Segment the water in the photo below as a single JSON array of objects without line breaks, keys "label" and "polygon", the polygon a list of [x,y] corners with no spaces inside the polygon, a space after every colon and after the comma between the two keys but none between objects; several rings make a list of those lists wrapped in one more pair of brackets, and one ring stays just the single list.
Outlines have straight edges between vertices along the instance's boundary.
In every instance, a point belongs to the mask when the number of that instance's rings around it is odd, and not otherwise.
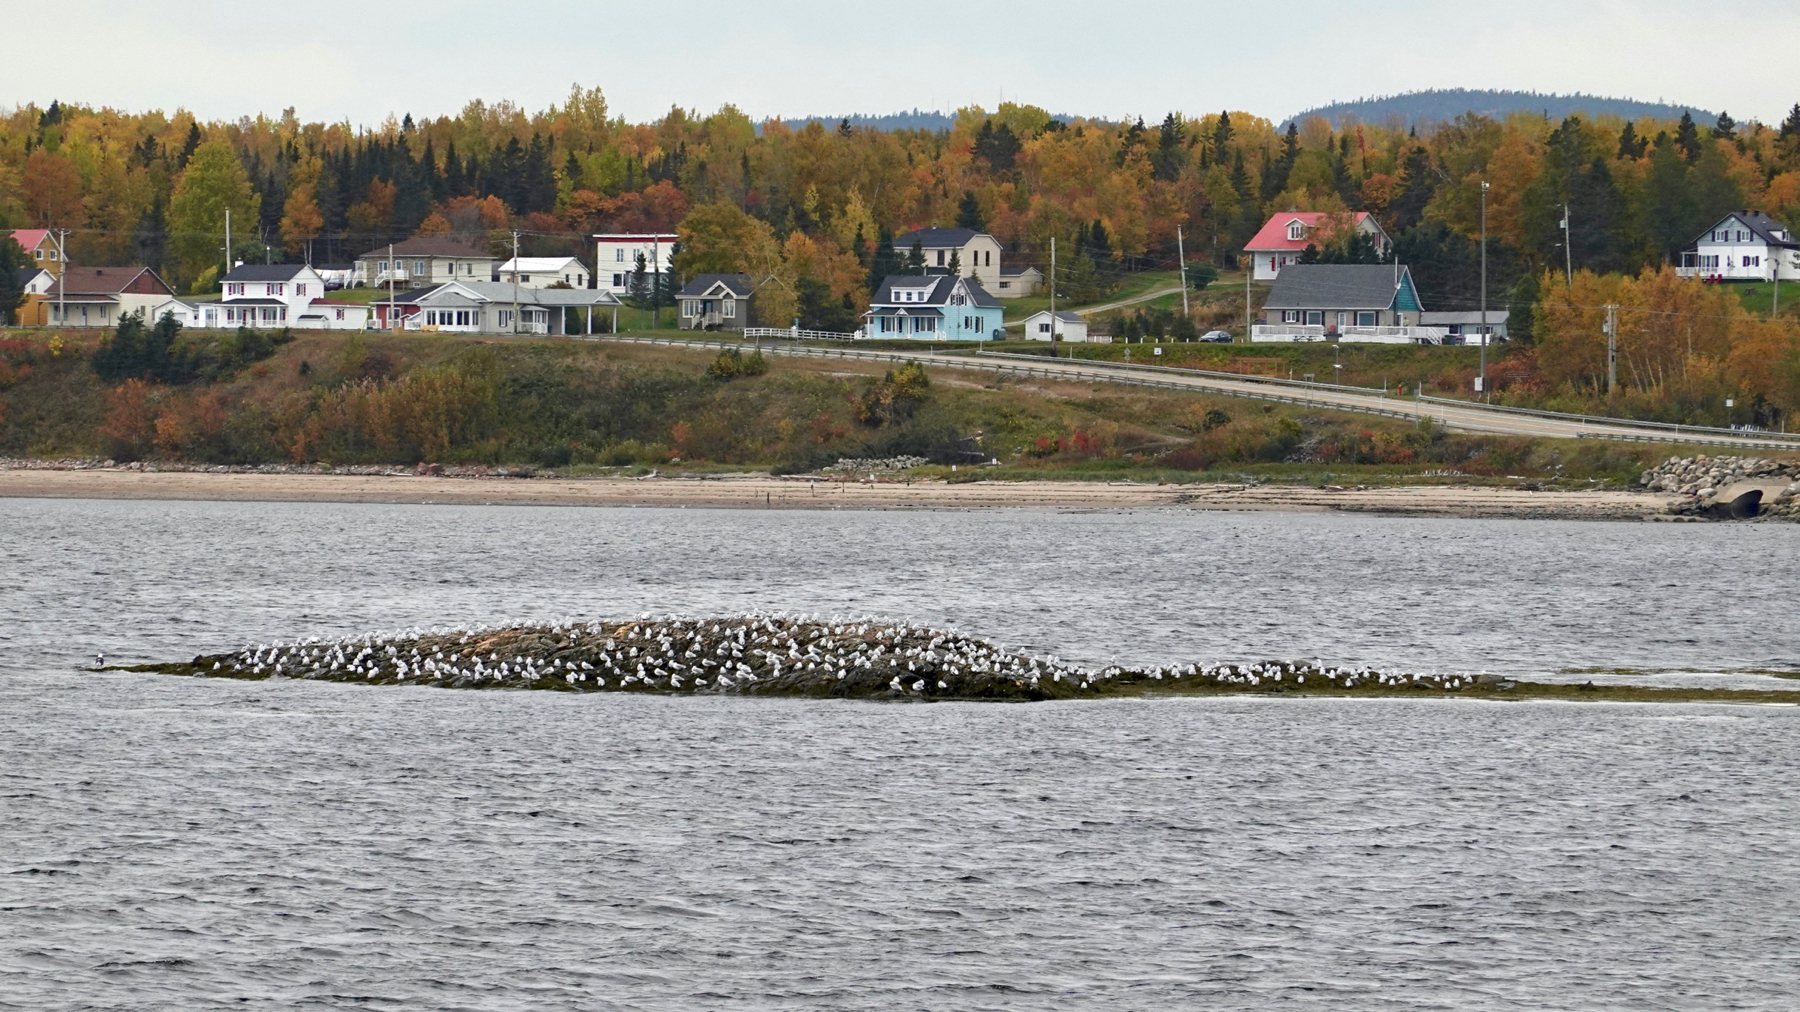
[{"label": "water", "polygon": [[0,501],[10,538],[0,600],[0,1008],[886,1009],[1297,1008],[1338,1009],[1787,1008],[1800,973],[1791,913],[1800,897],[1800,797],[1786,773],[1800,758],[1800,708],[1236,699],[921,706],[782,700],[598,697],[80,674],[85,657],[167,659],[251,641],[438,622],[765,607],[884,614],[945,624],[1088,662],[1294,656],[1532,674],[1585,666],[1645,668],[1712,685],[1772,682],[1735,670],[1795,667],[1793,527],[1471,522],[1264,514],[985,512],[818,513]]}]

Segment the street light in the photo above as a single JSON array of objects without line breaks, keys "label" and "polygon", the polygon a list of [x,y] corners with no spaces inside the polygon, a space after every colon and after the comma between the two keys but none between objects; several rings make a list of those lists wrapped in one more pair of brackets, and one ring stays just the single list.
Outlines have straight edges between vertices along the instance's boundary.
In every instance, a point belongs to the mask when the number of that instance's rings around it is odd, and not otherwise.
[{"label": "street light", "polygon": [[1489,183],[1484,180],[1481,184],[1480,196],[1481,204],[1481,283],[1480,288],[1481,312],[1478,333],[1480,344],[1480,367],[1477,390],[1483,394],[1484,399],[1490,399],[1487,390],[1486,351],[1489,339],[1487,300],[1487,233],[1486,206]]}]

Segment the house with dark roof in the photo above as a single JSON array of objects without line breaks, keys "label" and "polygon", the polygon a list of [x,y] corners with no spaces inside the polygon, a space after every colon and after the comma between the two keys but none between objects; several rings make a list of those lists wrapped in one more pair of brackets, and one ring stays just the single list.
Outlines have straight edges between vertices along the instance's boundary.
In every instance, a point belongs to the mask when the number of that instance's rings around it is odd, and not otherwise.
[{"label": "house with dark roof", "polygon": [[928,272],[951,273],[971,279],[991,292],[996,291],[1003,276],[1002,253],[1001,245],[992,235],[969,228],[942,228],[932,227],[907,233],[894,239],[894,250],[904,263],[916,246],[924,258]]},{"label": "house with dark roof", "polygon": [[[614,310],[614,326],[619,299],[605,289],[541,289],[484,279],[479,281],[457,281],[408,290],[369,303],[374,316],[371,326],[375,329],[399,329],[429,333],[456,333],[560,335],[582,331],[594,333],[595,311]],[[570,309],[578,314],[572,330],[569,321]]]},{"label": "house with dark roof", "polygon": [[1409,268],[1402,265],[1291,264],[1284,268],[1276,280],[1263,307],[1261,322],[1252,326],[1252,342],[1338,341],[1345,343],[1442,343],[1448,330],[1420,325],[1422,307]]},{"label": "house with dark roof", "polygon": [[389,246],[377,247],[356,259],[352,275],[354,285],[373,287],[419,287],[451,281],[491,281],[498,259],[481,246],[450,235],[417,236]]},{"label": "house with dark roof", "polygon": [[[1245,246],[1245,252],[1252,260],[1254,281],[1274,281],[1286,266],[1297,264],[1308,245],[1319,245],[1328,238],[1320,233],[1321,226],[1329,225],[1331,216],[1322,212],[1289,211],[1272,216]],[[1378,253],[1385,253],[1390,244],[1389,238],[1374,217],[1369,212],[1354,212],[1349,219],[1349,226],[1369,237]]]},{"label": "house with dark roof", "polygon": [[1790,280],[1800,278],[1800,244],[1784,225],[1759,210],[1742,209],[1729,214],[1698,236],[1693,249],[1683,253],[1678,275],[1719,281],[1753,281]]},{"label": "house with dark roof", "polygon": [[22,298],[13,315],[17,326],[46,326],[49,321],[49,311],[43,299],[54,282],[55,276],[46,268],[31,266],[15,269],[15,288],[22,293]]},{"label": "house with dark roof", "polygon": [[998,270],[997,288],[992,292],[996,297],[1002,299],[1026,297],[1035,294],[1043,288],[1045,279],[1043,272],[1034,265],[1002,267]]},{"label": "house with dark roof", "polygon": [[998,300],[972,279],[945,275],[898,275],[886,277],[873,295],[861,337],[872,339],[959,341],[1003,340],[1003,312]]},{"label": "house with dark roof", "polygon": [[181,316],[186,310],[166,282],[148,267],[79,267],[69,266],[43,294],[49,313],[49,325],[75,327],[113,327],[127,314],[142,313],[146,320],[154,320],[170,310]]},{"label": "house with dark roof", "polygon": [[[1090,341],[1087,319],[1076,313],[1059,309],[1053,314],[1046,309],[1023,319],[1024,339],[1047,341],[1053,340],[1081,343]],[[1103,342],[1111,338],[1101,338]]]},{"label": "house with dark roof", "polygon": [[722,330],[742,330],[753,324],[754,285],[749,275],[740,273],[727,274],[701,274],[687,282],[677,295],[680,312],[678,319],[680,329],[713,331]]}]

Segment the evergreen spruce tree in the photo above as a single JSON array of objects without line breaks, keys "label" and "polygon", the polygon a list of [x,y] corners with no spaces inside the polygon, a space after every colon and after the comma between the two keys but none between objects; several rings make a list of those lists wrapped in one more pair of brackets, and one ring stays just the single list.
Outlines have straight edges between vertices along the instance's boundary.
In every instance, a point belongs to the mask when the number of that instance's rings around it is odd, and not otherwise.
[{"label": "evergreen spruce tree", "polygon": [[926,264],[921,242],[916,239],[908,254],[906,262],[906,273],[922,275],[926,273]]},{"label": "evergreen spruce tree", "polygon": [[[1215,127],[1213,138],[1213,145],[1214,159],[1222,163],[1233,137],[1233,129],[1228,111],[1221,113]],[[1239,163],[1241,167],[1241,153],[1239,153]]]},{"label": "evergreen spruce tree", "polygon": [[869,292],[874,293],[887,277],[901,274],[903,269],[901,259],[894,249],[894,237],[892,231],[885,225],[880,225],[868,272]]},{"label": "evergreen spruce tree", "polygon": [[1733,139],[1736,135],[1736,123],[1727,112],[1721,111],[1712,132],[1712,137],[1720,139]]},{"label": "evergreen spruce tree", "polygon": [[434,147],[434,142],[429,137],[419,163],[418,170],[432,203],[442,204],[449,195],[445,178],[439,166]]},{"label": "evergreen spruce tree", "polygon": [[979,202],[973,192],[966,190],[959,202],[956,223],[957,227],[972,229],[979,232],[984,232],[986,227]]},{"label": "evergreen spruce tree", "polygon": [[462,165],[458,158],[454,138],[447,144],[443,172],[444,190],[449,198],[469,195],[469,184]]},{"label": "evergreen spruce tree", "polygon": [[953,249],[948,267],[948,272],[951,277],[962,277],[962,265],[960,257],[960,249]]},{"label": "evergreen spruce tree", "polygon": [[1687,161],[1691,164],[1699,160],[1700,150],[1700,142],[1697,127],[1692,118],[1691,113],[1684,111],[1677,130],[1676,141],[1677,146],[1681,148]]},{"label": "evergreen spruce tree", "polygon": [[197,121],[190,124],[190,130],[185,141],[181,152],[177,160],[177,170],[185,169],[189,161],[202,142],[202,133]]},{"label": "evergreen spruce tree", "polygon": [[1402,231],[1415,225],[1423,218],[1423,211],[1435,192],[1435,180],[1429,153],[1422,145],[1413,147],[1406,156],[1403,167],[1403,187],[1388,208],[1393,232]]},{"label": "evergreen spruce tree", "polygon": [[1167,182],[1176,180],[1186,162],[1187,152],[1182,121],[1172,112],[1165,117],[1160,129],[1157,146],[1152,156],[1153,169],[1155,178]]},{"label": "evergreen spruce tree", "polygon": [[653,308],[654,296],[652,290],[652,282],[645,255],[641,252],[636,255],[635,266],[628,284],[628,297],[634,306],[641,309]]},{"label": "evergreen spruce tree", "polygon": [[1622,130],[1620,137],[1617,157],[1622,160],[1627,159],[1635,160],[1642,157],[1647,149],[1647,140],[1638,135],[1633,124],[1628,121]]},{"label": "evergreen spruce tree", "polygon": [[19,271],[32,265],[29,257],[17,241],[9,234],[0,235],[0,324],[11,326],[17,323],[16,312],[24,297],[24,293],[18,279]]}]

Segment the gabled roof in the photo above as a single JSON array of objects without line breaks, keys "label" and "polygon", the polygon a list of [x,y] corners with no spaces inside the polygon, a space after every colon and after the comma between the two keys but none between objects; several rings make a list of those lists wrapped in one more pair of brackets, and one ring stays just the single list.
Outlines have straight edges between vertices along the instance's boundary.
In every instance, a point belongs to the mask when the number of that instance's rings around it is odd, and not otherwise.
[{"label": "gabled roof", "polygon": [[[1421,312],[1419,323],[1424,326],[1480,325],[1482,321],[1482,313],[1477,310],[1463,311]],[[1487,313],[1487,325],[1494,326],[1505,324],[1509,317],[1509,310],[1502,308],[1490,308]]]},{"label": "gabled roof", "polygon": [[496,269],[505,274],[516,270],[521,273],[544,272],[554,272],[571,263],[585,269],[585,265],[576,257],[520,257],[515,260],[509,259],[501,263]]},{"label": "gabled roof", "polygon": [[924,248],[959,248],[968,244],[972,239],[985,233],[966,228],[928,228],[910,232],[898,237],[894,241],[895,248],[905,250],[916,244]]},{"label": "gabled roof", "polygon": [[[396,258],[404,256],[427,256],[484,259],[491,260],[496,259],[491,253],[462,239],[447,235],[416,236],[392,245],[392,253]],[[389,247],[384,245],[370,250],[362,255],[359,259],[381,258],[389,255]]]},{"label": "gabled roof", "polygon": [[[893,275],[885,277],[871,301],[872,305],[898,305],[903,306],[960,304],[953,301],[959,291],[971,306],[999,308],[999,301],[973,280],[942,275]],[[901,301],[892,294],[895,288],[911,290],[926,289],[924,297],[916,301]]]},{"label": "gabled roof", "polygon": [[234,283],[247,282],[283,282],[290,281],[298,275],[312,269],[304,264],[281,264],[267,265],[239,264],[221,280]]},{"label": "gabled roof", "polygon": [[[1080,323],[1084,324],[1088,321],[1079,314],[1069,311],[1055,311],[1056,320],[1066,323]],[[1024,322],[1029,322],[1039,317],[1050,315],[1048,310],[1041,310],[1025,318]]]},{"label": "gabled roof", "polygon": [[1020,276],[1027,273],[1036,273],[1040,275],[1043,273],[1039,268],[1029,265],[1013,267],[1002,266],[999,272],[1002,277],[1011,277]]},{"label": "gabled roof", "polygon": [[1265,309],[1361,310],[1383,310],[1394,306],[1398,289],[1396,279],[1402,286],[1413,287],[1408,267],[1391,265],[1293,264],[1282,268],[1265,303]]},{"label": "gabled roof", "polygon": [[[1326,213],[1291,211],[1274,215],[1244,247],[1250,252],[1273,251],[1303,251],[1311,241],[1310,236],[1321,220],[1327,217]],[[1360,227],[1365,220],[1374,225],[1377,232],[1383,234],[1378,221],[1373,220],[1368,212],[1353,212],[1352,223]],[[1295,240],[1288,238],[1289,224],[1297,222],[1305,227],[1302,238]]]},{"label": "gabled roof", "polygon": [[51,275],[47,269],[38,267],[21,267],[15,269],[16,286],[20,289],[24,289],[41,275]]},{"label": "gabled roof", "polygon": [[1706,241],[1711,233],[1727,222],[1734,220],[1741,222],[1768,245],[1789,248],[1800,248],[1800,242],[1796,242],[1784,225],[1760,211],[1745,209],[1730,213],[1713,224],[1695,240],[1695,244]]},{"label": "gabled roof", "polygon": [[51,231],[47,229],[19,229],[11,231],[11,235],[20,246],[29,252],[35,249],[49,237]]},{"label": "gabled roof", "polygon": [[53,296],[60,291],[72,296],[81,295],[116,295],[123,292],[143,275],[149,274],[159,291],[150,294],[173,295],[172,291],[163,280],[147,267],[138,266],[124,267],[78,267],[70,266],[48,293]]},{"label": "gabled roof", "polygon": [[[411,290],[397,295],[391,302],[401,306],[426,302],[440,296],[460,296],[476,303],[528,306],[573,306],[618,305],[618,299],[610,291],[587,289],[539,289],[515,286],[512,282],[458,280]],[[369,305],[389,305],[389,299],[373,300]]]},{"label": "gabled roof", "polygon": [[678,297],[695,298],[704,298],[717,286],[723,285],[726,292],[738,298],[748,298],[754,293],[754,286],[749,274],[701,274],[688,281],[678,293]]}]

